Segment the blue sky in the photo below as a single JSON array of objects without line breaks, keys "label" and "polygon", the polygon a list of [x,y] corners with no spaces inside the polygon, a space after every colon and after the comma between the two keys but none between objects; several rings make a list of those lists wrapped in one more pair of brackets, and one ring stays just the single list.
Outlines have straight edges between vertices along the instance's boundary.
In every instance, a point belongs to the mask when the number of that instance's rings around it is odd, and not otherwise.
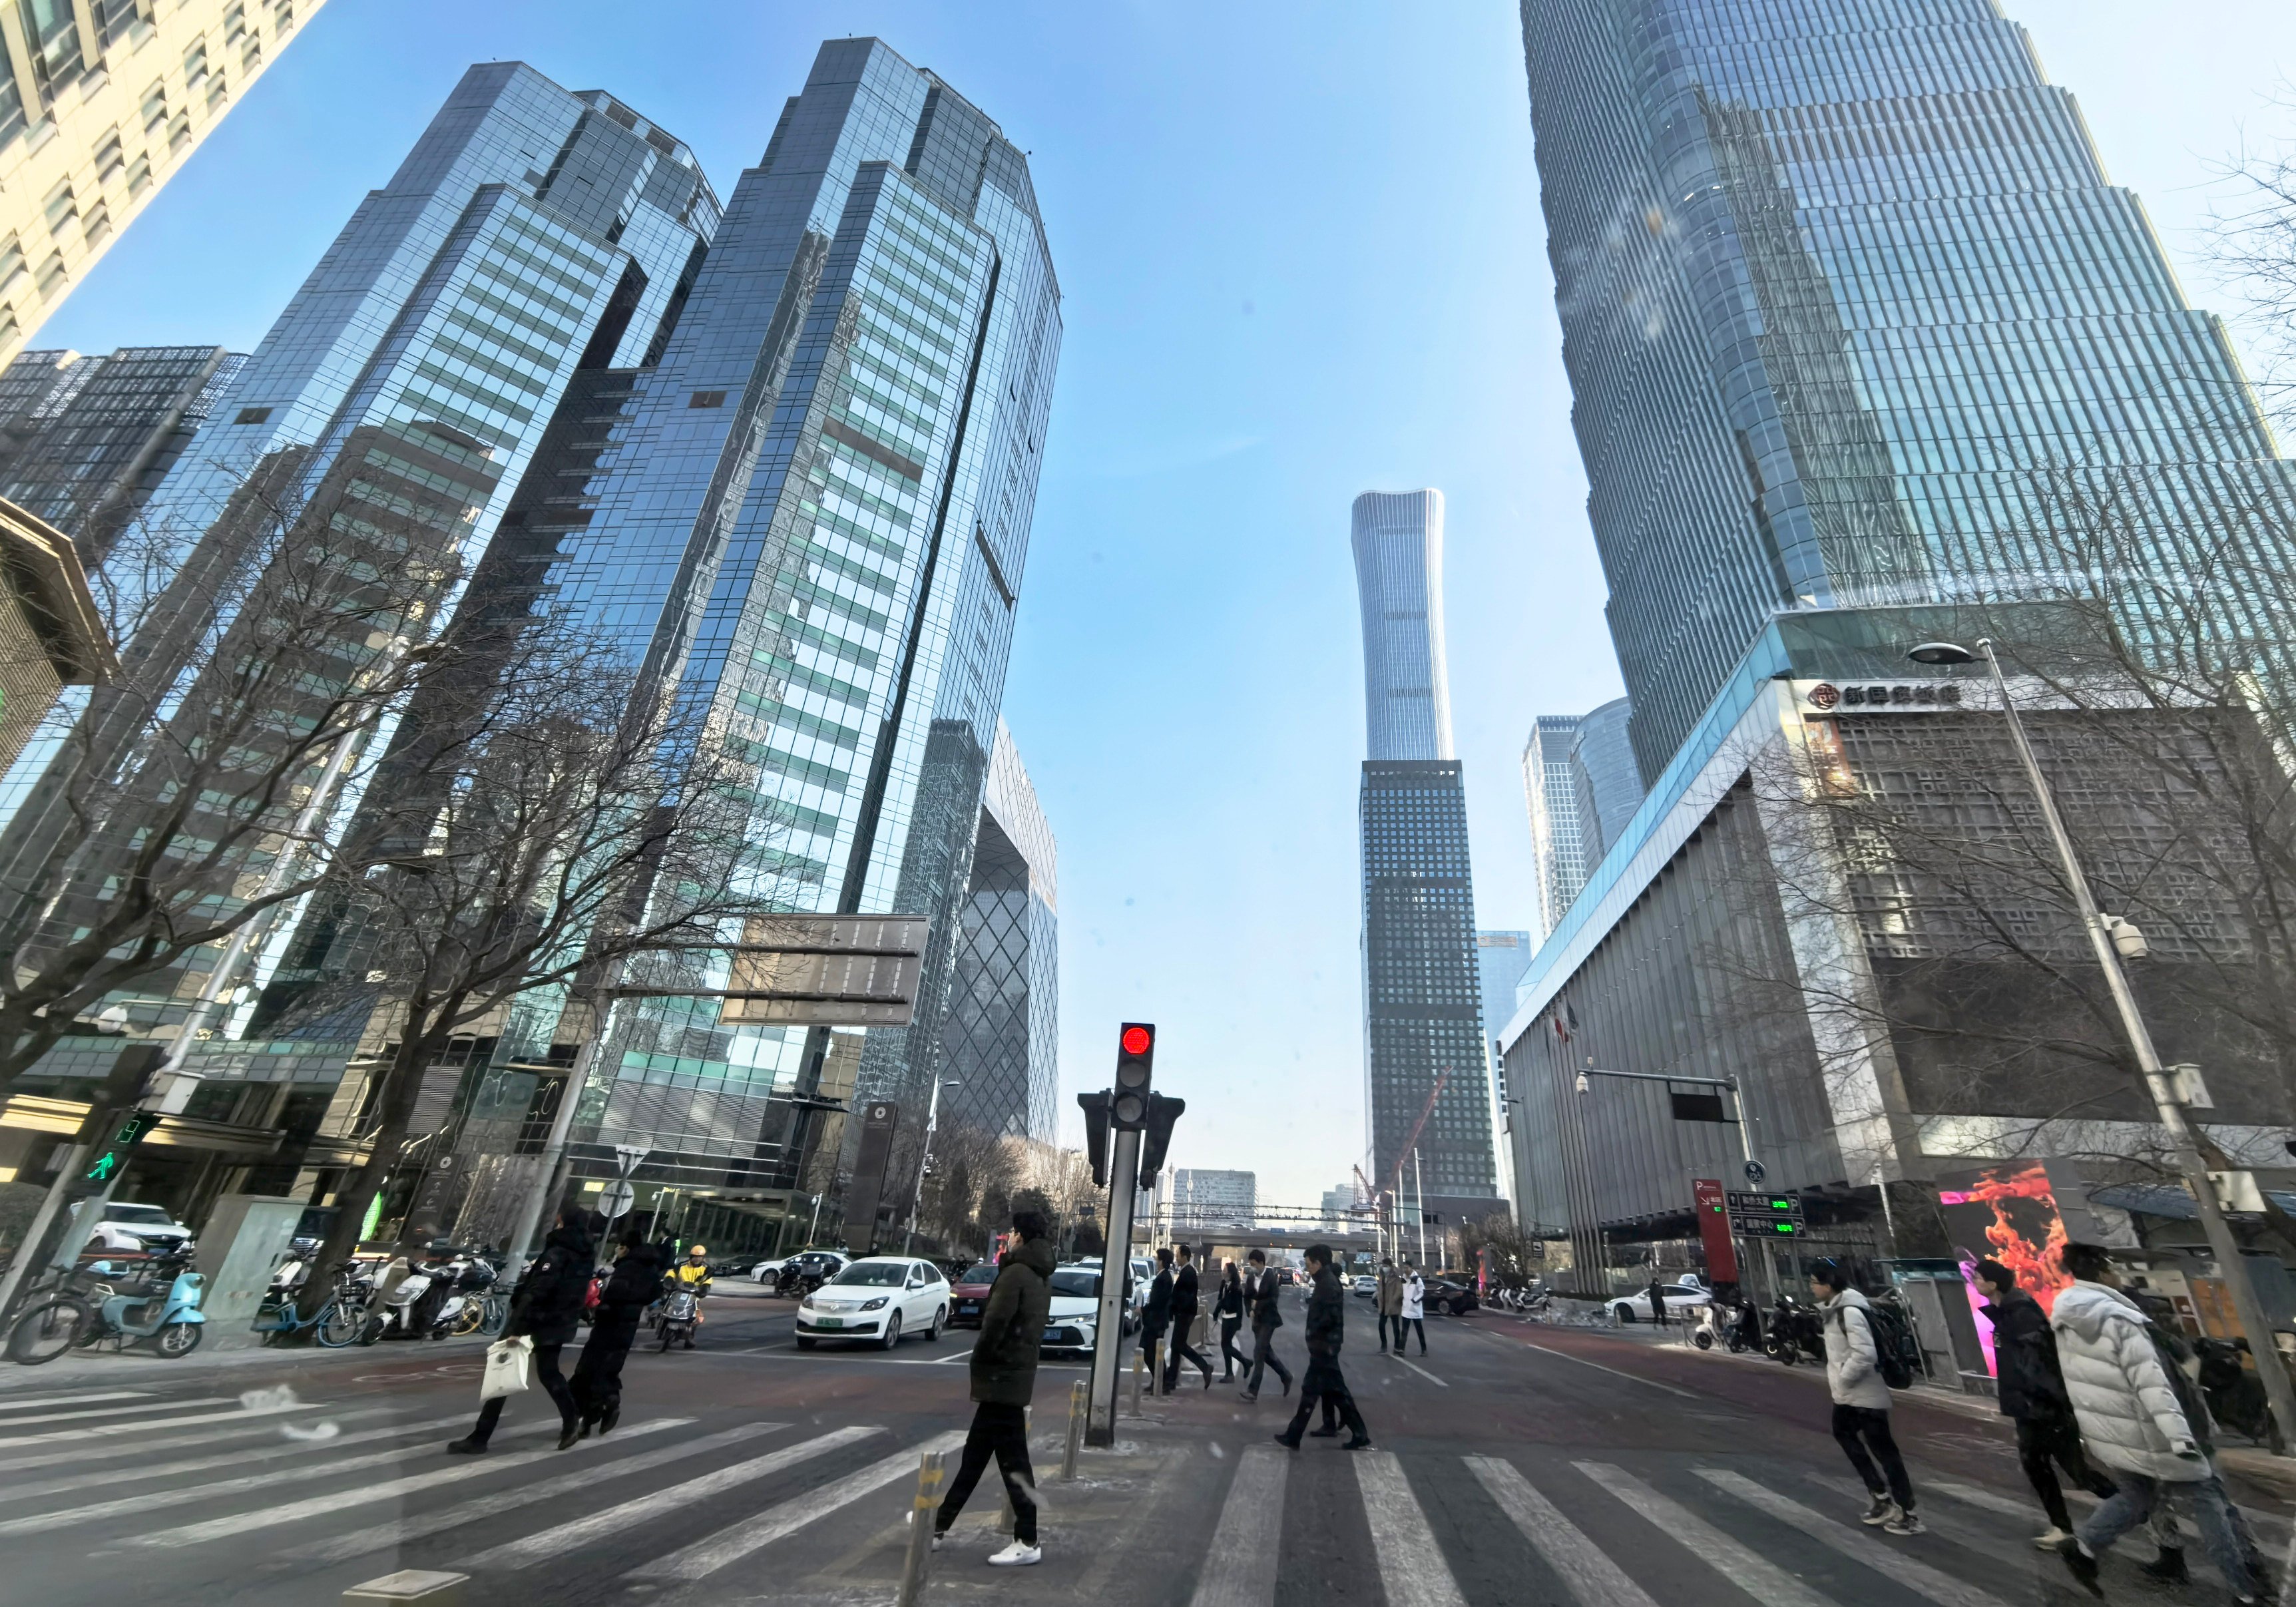
[{"label": "blue sky", "polygon": [[[254,344],[365,192],[383,181],[468,62],[519,57],[571,88],[606,87],[692,143],[723,194],[758,154],[823,37],[873,33],[954,84],[1029,152],[1065,297],[1066,334],[1005,710],[1060,843],[1064,1110],[1074,1090],[1106,1084],[1119,1020],[1159,1022],[1158,1086],[1189,1099],[1174,1162],[1258,1170],[1263,1200],[1310,1202],[1363,1152],[1355,795],[1365,736],[1347,510],[1359,490],[1439,486],[1447,498],[1450,679],[1484,927],[1529,924],[1529,854],[1517,758],[1533,715],[1580,710],[1618,692],[1554,324],[1514,8],[1503,4],[1319,6],[739,4],[332,0],[37,337],[42,345]],[[2262,97],[2296,70],[2296,10],[2283,0],[2210,0],[2165,29],[2157,0],[2010,0],[2054,78],[2075,89],[2114,179],[2140,192],[2197,300],[2221,306],[2198,250],[2211,170],[2243,139],[2292,132]]]}]

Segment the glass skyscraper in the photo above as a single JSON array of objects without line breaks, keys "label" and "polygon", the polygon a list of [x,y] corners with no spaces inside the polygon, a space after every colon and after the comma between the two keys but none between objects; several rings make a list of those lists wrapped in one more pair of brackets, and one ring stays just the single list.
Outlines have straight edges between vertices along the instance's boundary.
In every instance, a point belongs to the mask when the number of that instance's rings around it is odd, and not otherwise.
[{"label": "glass skyscraper", "polygon": [[[1578,716],[1538,716],[1521,758],[1526,806],[1534,855],[1537,933],[1541,939],[1554,929],[1585,883],[1587,868],[1579,812],[1579,796],[1570,765],[1571,748],[1578,726]],[[1495,1027],[1512,1014],[1512,1005],[1491,1025]]]},{"label": "glass skyscraper", "polygon": [[574,1132],[583,1157],[612,1142],[645,1143],[676,1177],[735,1160],[759,1183],[833,1189],[839,1145],[799,1100],[891,1099],[902,1105],[904,1144],[922,1125],[944,1029],[1028,542],[1062,329],[1057,285],[1025,157],[978,108],[874,39],[824,43],[802,92],[783,107],[758,166],[743,173],[660,360],[634,376],[586,493],[595,505],[562,543],[550,606],[603,631],[739,746],[750,770],[759,900],[791,912],[919,913],[932,922],[916,1022],[904,1030],[724,1026],[714,1001],[649,1001],[618,1012]]},{"label": "glass skyscraper", "polygon": [[1462,773],[1454,753],[1444,654],[1441,583],[1442,496],[1435,490],[1363,494],[1353,505],[1352,536],[1364,632],[1368,760],[1363,765],[1360,799],[1366,1128],[1374,1186],[1404,1191],[1450,1221],[1497,1209],[1497,1187]]},{"label": "glass skyscraper", "polygon": [[2217,318],[2189,307],[2136,197],[2110,184],[2069,92],[2045,80],[2025,32],[1986,0],[1523,0],[1521,12],[1543,201],[1593,524],[1610,586],[1610,624],[1633,707],[1633,744],[1645,781],[1657,775],[1776,610],[2016,598],[2108,586],[2128,619],[2190,605],[2185,580],[2203,572],[2235,578],[2201,594],[2227,637],[2272,637],[2280,622],[2247,588],[2280,586],[2296,492]]}]

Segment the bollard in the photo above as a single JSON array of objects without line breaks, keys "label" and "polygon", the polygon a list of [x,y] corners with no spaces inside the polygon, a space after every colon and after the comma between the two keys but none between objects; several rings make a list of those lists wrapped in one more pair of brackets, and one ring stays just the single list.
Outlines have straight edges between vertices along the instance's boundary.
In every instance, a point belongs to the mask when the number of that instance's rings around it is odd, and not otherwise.
[{"label": "bollard", "polygon": [[898,1607],[915,1607],[922,1598],[943,1479],[943,1456],[939,1452],[922,1455],[910,1521],[910,1531],[897,1600]]},{"label": "bollard", "polygon": [[1071,1385],[1070,1409],[1060,1476],[1063,1481],[1073,1481],[1077,1476],[1077,1470],[1089,1413],[1089,1390],[1086,1382],[1078,1381]]},{"label": "bollard", "polygon": [[1134,1367],[1130,1382],[1130,1398],[1129,1414],[1136,1417],[1141,1414],[1142,1385],[1145,1366],[1145,1356],[1136,1351]]}]

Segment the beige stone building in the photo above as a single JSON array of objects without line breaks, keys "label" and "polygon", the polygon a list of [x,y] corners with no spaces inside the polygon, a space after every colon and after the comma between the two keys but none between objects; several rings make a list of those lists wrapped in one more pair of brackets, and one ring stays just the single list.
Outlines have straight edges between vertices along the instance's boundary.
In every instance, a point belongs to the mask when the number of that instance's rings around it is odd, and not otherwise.
[{"label": "beige stone building", "polygon": [[73,544],[59,531],[11,503],[0,499],[0,770],[13,761],[65,684],[91,684],[113,668],[112,651]]},{"label": "beige stone building", "polygon": [[0,36],[8,70],[0,73],[0,365],[12,359],[54,307],[324,2],[312,0],[12,0],[0,5]]}]

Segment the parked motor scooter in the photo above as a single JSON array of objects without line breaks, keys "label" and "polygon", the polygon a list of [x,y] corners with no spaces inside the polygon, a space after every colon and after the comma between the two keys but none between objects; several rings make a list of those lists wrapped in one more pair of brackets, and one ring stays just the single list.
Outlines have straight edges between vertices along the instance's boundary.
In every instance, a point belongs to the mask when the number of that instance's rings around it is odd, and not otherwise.
[{"label": "parked motor scooter", "polygon": [[207,1283],[203,1275],[190,1270],[192,1251],[181,1249],[135,1266],[98,1259],[83,1271],[107,1283],[92,1286],[86,1295],[62,1294],[26,1313],[11,1336],[9,1355],[20,1363],[37,1364],[74,1349],[111,1341],[117,1349],[148,1341],[160,1357],[175,1360],[190,1355],[199,1345],[207,1318],[200,1308]]},{"label": "parked motor scooter", "polygon": [[476,1332],[482,1320],[484,1291],[496,1281],[499,1272],[488,1260],[471,1251],[459,1251],[433,1275],[436,1285],[445,1291],[427,1328],[430,1338],[440,1341],[451,1334]]},{"label": "parked motor scooter", "polygon": [[445,1268],[439,1264],[406,1258],[392,1264],[375,1281],[380,1298],[371,1302],[357,1342],[367,1346],[384,1339],[415,1339],[429,1333],[439,1300],[427,1300]]},{"label": "parked motor scooter", "polygon": [[1788,1366],[1807,1359],[1823,1365],[1824,1358],[1823,1318],[1814,1308],[1795,1300],[1792,1296],[1781,1294],[1761,1344],[1764,1351]]}]

